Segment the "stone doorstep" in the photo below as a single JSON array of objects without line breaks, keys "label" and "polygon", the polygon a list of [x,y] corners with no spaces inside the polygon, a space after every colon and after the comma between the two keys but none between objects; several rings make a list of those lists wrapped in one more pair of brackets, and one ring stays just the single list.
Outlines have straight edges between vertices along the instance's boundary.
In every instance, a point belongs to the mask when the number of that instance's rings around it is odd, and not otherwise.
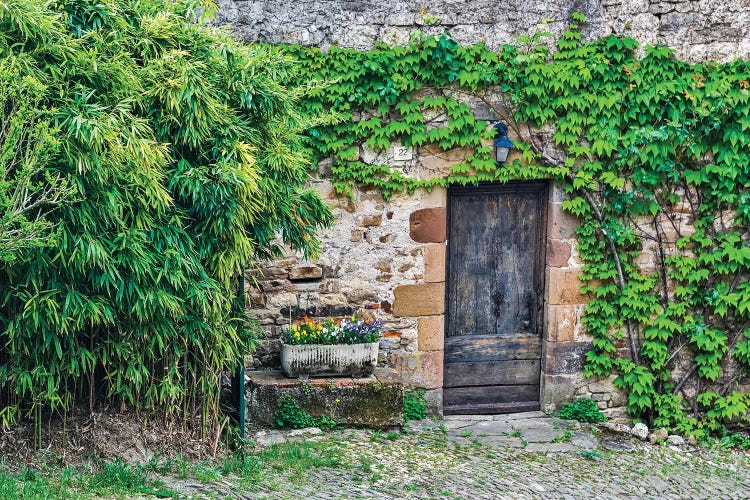
[{"label": "stone doorstep", "polygon": [[268,426],[272,424],[282,396],[287,394],[300,404],[300,407],[315,417],[326,414],[342,425],[386,429],[399,426],[403,423],[403,385],[393,376],[392,369],[376,369],[374,375],[365,378],[333,377],[302,379],[287,378],[282,371],[276,370],[247,371],[247,411],[248,425]]}]

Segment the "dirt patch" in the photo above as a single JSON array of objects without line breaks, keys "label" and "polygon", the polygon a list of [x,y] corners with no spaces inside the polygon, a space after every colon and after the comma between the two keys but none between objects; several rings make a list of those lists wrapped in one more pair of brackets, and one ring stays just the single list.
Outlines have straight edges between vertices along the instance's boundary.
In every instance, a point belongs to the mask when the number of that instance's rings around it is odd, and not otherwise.
[{"label": "dirt patch", "polygon": [[93,412],[81,409],[70,412],[65,422],[60,418],[44,419],[42,426],[42,446],[37,451],[34,446],[34,423],[31,419],[23,420],[9,430],[0,430],[0,452],[9,462],[18,464],[51,463],[62,465],[78,465],[95,457],[107,460],[119,458],[131,463],[146,462],[156,455],[169,457],[180,456],[190,460],[204,460],[219,456],[225,451],[221,438],[213,449],[215,436],[202,436],[197,418],[189,419],[166,418],[162,415],[134,410],[119,411],[107,406]]}]

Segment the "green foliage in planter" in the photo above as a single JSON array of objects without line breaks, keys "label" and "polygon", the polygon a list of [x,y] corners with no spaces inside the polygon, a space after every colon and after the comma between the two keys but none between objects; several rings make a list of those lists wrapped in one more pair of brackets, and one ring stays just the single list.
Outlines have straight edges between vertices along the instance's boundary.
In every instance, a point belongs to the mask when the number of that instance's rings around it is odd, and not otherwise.
[{"label": "green foliage in planter", "polygon": [[[553,44],[542,29],[492,53],[484,44],[462,47],[448,36],[417,36],[406,46],[379,45],[366,52],[332,47],[326,51],[293,45],[281,49],[299,62],[297,73],[290,73],[287,83],[312,87],[299,106],[309,116],[331,111],[331,122],[311,128],[305,142],[316,159],[330,158],[333,186],[342,194],[351,195],[356,187],[380,190],[386,198],[398,192],[456,184],[546,178],[554,179],[568,194],[561,207],[579,219],[577,251],[584,263],[582,292],[591,295],[582,320],[594,343],[586,358],[587,376],[616,375],[615,384],[628,392],[628,411],[653,425],[701,435],[747,426],[750,397],[742,388],[750,371],[750,72],[748,61],[689,63],[678,60],[667,46],[639,47],[635,39],[612,36],[583,43],[579,26],[586,18],[576,13],[568,29]],[[486,107],[507,122],[516,141],[518,156],[499,166],[493,159],[489,124],[475,118],[470,103]],[[387,165],[388,149],[395,144],[448,158],[458,158],[447,171],[432,171],[426,162],[417,176]],[[638,262],[643,252],[652,256],[650,265],[641,267]]]},{"label": "green foliage in planter", "polygon": [[[80,395],[93,404],[99,395],[119,404],[160,409],[186,423],[197,414],[205,432],[218,428],[218,395],[220,370],[237,365],[253,344],[252,324],[232,310],[238,274],[254,260],[277,254],[281,240],[309,255],[320,250],[315,230],[331,221],[330,211],[318,195],[305,187],[309,160],[300,132],[311,123],[296,113],[296,92],[278,83],[290,68],[288,59],[273,48],[243,45],[226,33],[206,23],[211,2],[152,0],[4,0],[0,5],[0,78],[35,83],[37,90],[19,101],[38,110],[54,144],[43,151],[43,169],[33,182],[60,180],[71,185],[75,195],[46,217],[59,230],[54,246],[18,249],[13,266],[0,264],[0,379],[3,423],[8,424],[19,411],[64,410]],[[15,144],[24,151],[48,137],[35,126],[32,138]]]},{"label": "green foliage in planter", "polygon": [[423,420],[426,416],[426,402],[424,389],[413,389],[404,393],[404,421],[415,420]]},{"label": "green foliage in planter", "polygon": [[557,415],[560,418],[568,420],[576,420],[581,422],[594,423],[598,423],[606,421],[607,417],[599,408],[593,400],[586,398],[580,398],[572,403],[567,403],[563,405]]}]

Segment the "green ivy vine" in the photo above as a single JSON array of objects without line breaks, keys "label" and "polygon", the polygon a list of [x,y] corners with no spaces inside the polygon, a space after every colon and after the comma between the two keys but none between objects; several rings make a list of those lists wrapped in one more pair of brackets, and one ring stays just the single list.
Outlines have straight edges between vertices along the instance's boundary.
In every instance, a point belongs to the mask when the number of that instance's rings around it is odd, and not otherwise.
[{"label": "green ivy vine", "polygon": [[[463,47],[448,37],[415,36],[407,46],[378,46],[367,52],[332,47],[326,51],[289,45],[276,48],[298,62],[298,70],[285,83],[304,90],[299,105],[305,114],[329,118],[309,131],[306,144],[316,159],[331,158],[333,185],[338,192],[350,195],[357,184],[379,189],[386,198],[403,190],[514,179],[553,178],[569,195],[562,208],[579,217],[577,250],[584,262],[582,293],[591,294],[583,319],[594,345],[586,357],[587,376],[616,375],[615,384],[627,391],[630,414],[653,425],[701,436],[746,429],[749,425],[747,384],[750,371],[750,250],[750,66],[747,61],[694,64],[678,60],[667,46],[640,47],[632,38],[612,36],[583,43],[579,26],[586,18],[576,13],[567,31],[553,44],[543,30],[526,36],[494,53],[481,43]],[[447,175],[414,179],[387,165],[365,162],[360,156],[361,145],[381,152],[397,140],[404,146],[444,151],[470,149],[464,160],[455,162]],[[520,154],[511,162],[498,166],[492,157],[490,124],[475,118],[466,100],[484,103],[512,128]],[[645,250],[653,254],[653,265],[638,265]]]}]

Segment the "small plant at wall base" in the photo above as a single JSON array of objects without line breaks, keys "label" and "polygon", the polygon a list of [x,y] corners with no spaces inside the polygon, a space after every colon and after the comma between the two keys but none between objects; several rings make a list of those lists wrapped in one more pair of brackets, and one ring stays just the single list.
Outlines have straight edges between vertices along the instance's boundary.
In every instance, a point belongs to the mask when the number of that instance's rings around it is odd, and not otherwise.
[{"label": "small plant at wall base", "polygon": [[404,393],[404,421],[415,420],[423,420],[426,416],[426,402],[424,389],[413,389]]},{"label": "small plant at wall base", "polygon": [[[377,189],[387,198],[397,192],[487,181],[552,178],[568,193],[562,208],[578,218],[577,249],[582,261],[583,292],[591,295],[582,320],[594,343],[586,356],[585,375],[601,377],[615,375],[615,384],[627,392],[628,412],[649,424],[703,437],[741,430],[750,425],[748,385],[750,366],[750,66],[747,61],[693,64],[677,60],[667,46],[639,47],[635,39],[613,36],[582,43],[580,28],[586,17],[576,14],[551,51],[544,32],[532,33],[494,53],[482,44],[462,47],[449,37],[416,36],[407,46],[379,46],[367,53],[333,47],[328,51],[292,46],[279,48],[299,62],[297,73],[290,74],[289,85],[321,81],[299,104],[310,116],[331,109],[337,122],[312,128],[306,142],[314,158],[331,158],[333,188],[349,196],[358,184]],[[448,171],[423,171],[411,177],[363,152],[383,152],[396,142],[407,148],[462,153]],[[490,124],[476,119],[466,101],[483,104],[509,125],[519,156],[500,166],[492,158]]]},{"label": "small plant at wall base", "polygon": [[585,398],[581,398],[572,403],[567,403],[563,405],[557,415],[560,418],[568,420],[575,420],[588,423],[598,423],[606,421],[607,417],[599,408],[593,400]]}]

